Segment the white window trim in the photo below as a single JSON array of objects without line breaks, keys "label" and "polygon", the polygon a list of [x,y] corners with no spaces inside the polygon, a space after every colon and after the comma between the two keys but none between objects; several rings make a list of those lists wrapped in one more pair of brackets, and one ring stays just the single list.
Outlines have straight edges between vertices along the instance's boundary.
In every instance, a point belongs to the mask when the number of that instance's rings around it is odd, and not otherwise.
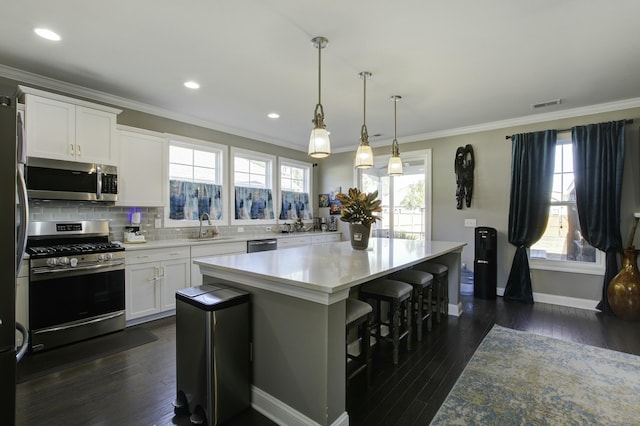
[{"label": "white window trim", "polygon": [[305,178],[307,185],[305,189],[309,195],[309,205],[311,212],[314,212],[315,206],[312,188],[314,188],[313,183],[313,163],[304,162],[287,158],[278,157],[278,163],[277,167],[278,175],[277,184],[278,188],[277,193],[277,203],[278,209],[275,211],[276,215],[276,220],[278,220],[282,203],[282,197],[281,178],[280,174],[282,166],[290,166],[302,168],[306,169],[306,176]]},{"label": "white window trim", "polygon": [[596,248],[596,262],[591,262],[569,261],[568,260],[532,259],[530,256],[530,250],[527,249],[529,260],[530,268],[537,270],[545,270],[563,272],[605,276],[605,262],[606,254]]},{"label": "white window trim", "polygon": [[230,211],[232,203],[230,197],[227,168],[228,158],[228,146],[208,141],[196,139],[178,135],[166,134],[168,142],[165,146],[165,153],[167,172],[167,204],[164,209],[164,227],[169,228],[192,227],[199,227],[201,223],[197,220],[177,220],[169,219],[170,210],[169,187],[169,150],[171,145],[194,149],[201,149],[205,151],[215,151],[220,153],[218,176],[222,186],[222,191],[223,203],[227,206],[223,211],[221,220],[212,220],[212,224],[219,226],[225,226],[229,224]]},{"label": "white window trim", "polygon": [[[276,224],[278,215],[276,209],[280,202],[279,189],[279,185],[276,186],[275,169],[277,162],[277,157],[260,152],[231,147],[229,161],[229,187],[230,203],[228,213],[231,225],[255,225]],[[266,182],[270,182],[270,187],[272,191],[272,196],[274,212],[274,219],[235,219],[235,156],[253,159],[261,161],[266,161],[270,165]]]}]

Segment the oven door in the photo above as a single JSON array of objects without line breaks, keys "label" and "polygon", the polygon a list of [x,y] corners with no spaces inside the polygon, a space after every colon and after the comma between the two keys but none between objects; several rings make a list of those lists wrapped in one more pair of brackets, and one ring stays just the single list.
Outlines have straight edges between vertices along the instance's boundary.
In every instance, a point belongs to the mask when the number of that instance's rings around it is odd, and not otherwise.
[{"label": "oven door", "polygon": [[29,321],[31,329],[32,350],[36,351],[96,336],[125,328],[125,276],[124,265],[111,266],[100,265],[95,268],[47,271],[42,268],[32,268],[30,272],[29,295]]}]

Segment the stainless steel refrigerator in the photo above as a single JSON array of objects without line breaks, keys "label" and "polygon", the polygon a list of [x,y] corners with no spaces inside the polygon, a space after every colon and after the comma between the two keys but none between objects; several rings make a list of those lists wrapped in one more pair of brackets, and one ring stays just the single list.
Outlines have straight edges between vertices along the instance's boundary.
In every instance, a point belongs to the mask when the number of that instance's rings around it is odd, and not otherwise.
[{"label": "stainless steel refrigerator", "polygon": [[[2,240],[0,244],[0,393],[0,409],[3,424],[15,425],[16,395],[16,379],[17,363],[26,350],[28,337],[23,327],[15,322],[16,279],[23,257],[26,240],[28,205],[20,163],[24,163],[24,141],[21,118],[17,113],[17,101],[15,97],[0,93],[0,191],[2,195],[0,199],[0,235]],[[22,348],[16,351],[16,328],[24,334]]]}]

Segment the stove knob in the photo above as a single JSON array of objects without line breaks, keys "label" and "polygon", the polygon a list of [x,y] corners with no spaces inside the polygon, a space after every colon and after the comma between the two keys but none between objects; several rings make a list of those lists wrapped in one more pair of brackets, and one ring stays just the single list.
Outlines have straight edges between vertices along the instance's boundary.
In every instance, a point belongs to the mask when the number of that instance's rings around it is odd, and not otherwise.
[{"label": "stove knob", "polygon": [[76,258],[71,258],[70,261],[70,266],[72,267],[76,267],[78,263],[78,259]]},{"label": "stove knob", "polygon": [[96,261],[99,262],[103,262],[105,260],[103,255],[101,254],[97,254],[96,257]]},{"label": "stove knob", "polygon": [[61,265],[68,265],[69,263],[69,258],[67,257],[63,257],[58,259],[58,263]]},{"label": "stove knob", "polygon": [[113,254],[111,253],[106,253],[104,256],[105,260],[109,261],[113,259]]},{"label": "stove knob", "polygon": [[47,265],[50,266],[56,266],[58,263],[58,259],[56,258],[51,258],[47,259]]}]

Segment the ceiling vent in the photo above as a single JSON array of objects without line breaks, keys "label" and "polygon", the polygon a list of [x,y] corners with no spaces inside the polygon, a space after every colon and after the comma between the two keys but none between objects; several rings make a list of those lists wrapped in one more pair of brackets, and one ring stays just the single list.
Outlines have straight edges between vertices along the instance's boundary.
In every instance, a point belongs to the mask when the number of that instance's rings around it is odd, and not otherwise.
[{"label": "ceiling vent", "polygon": [[536,109],[543,108],[555,105],[557,105],[561,104],[561,99],[554,99],[556,100],[552,100],[539,103],[531,105],[532,109]]}]

